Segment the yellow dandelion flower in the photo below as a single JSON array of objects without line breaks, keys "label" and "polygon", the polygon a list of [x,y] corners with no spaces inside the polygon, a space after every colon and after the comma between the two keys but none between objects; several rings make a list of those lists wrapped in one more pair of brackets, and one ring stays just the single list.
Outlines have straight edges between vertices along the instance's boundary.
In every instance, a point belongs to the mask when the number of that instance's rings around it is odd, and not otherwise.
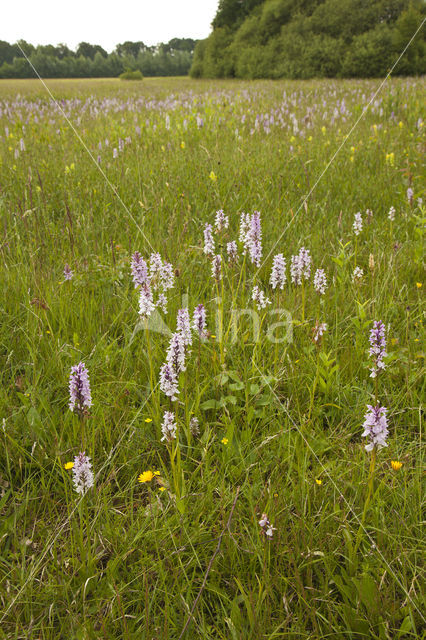
[{"label": "yellow dandelion flower", "polygon": [[154,475],[154,473],[150,470],[146,471],[145,471],[139,475],[138,480],[139,483],[144,483],[149,482],[153,479]]},{"label": "yellow dandelion flower", "polygon": [[224,437],[221,441],[222,444],[227,445],[229,441],[228,438]]},{"label": "yellow dandelion flower", "polygon": [[317,479],[316,477],[315,481],[317,485],[322,485],[322,481],[321,479]]},{"label": "yellow dandelion flower", "polygon": [[216,337],[216,335],[212,334],[211,333],[211,337],[210,335],[211,339],[215,339]]},{"label": "yellow dandelion flower", "polygon": [[152,418],[147,418],[146,417],[145,422],[148,423],[152,422]]},{"label": "yellow dandelion flower", "polygon": [[416,282],[416,286],[418,289],[422,288],[422,283],[420,282]]},{"label": "yellow dandelion flower", "polygon": [[402,467],[403,463],[399,461],[391,461],[391,465],[393,469],[393,470],[397,471]]},{"label": "yellow dandelion flower", "polygon": [[64,464],[64,469],[67,470],[72,469],[74,465],[74,462],[70,461]]},{"label": "yellow dandelion flower", "polygon": [[167,489],[163,486],[160,486],[159,489],[159,491],[163,492],[164,491]]}]

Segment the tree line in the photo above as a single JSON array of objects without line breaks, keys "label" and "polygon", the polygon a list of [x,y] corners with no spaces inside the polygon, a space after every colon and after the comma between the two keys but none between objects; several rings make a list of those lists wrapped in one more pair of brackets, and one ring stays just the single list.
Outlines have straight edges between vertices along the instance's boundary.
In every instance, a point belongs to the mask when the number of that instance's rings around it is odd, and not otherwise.
[{"label": "tree line", "polygon": [[112,53],[108,53],[99,45],[81,42],[74,52],[66,44],[34,46],[21,39],[16,45],[0,40],[0,78],[29,78],[36,77],[35,69],[41,77],[52,78],[116,77],[126,71],[139,71],[145,76],[166,76],[187,75],[191,66],[196,40],[189,38],[174,38],[167,43],[162,43],[150,47],[141,42],[125,42],[116,46]]},{"label": "tree line", "polygon": [[[191,77],[288,78],[333,77],[378,77],[386,75],[424,20],[426,13],[426,4],[421,0],[220,0],[218,10],[212,24],[213,30],[208,38],[197,43],[190,73]],[[423,25],[392,73],[400,75],[416,75],[426,73],[426,56],[425,29]]]}]

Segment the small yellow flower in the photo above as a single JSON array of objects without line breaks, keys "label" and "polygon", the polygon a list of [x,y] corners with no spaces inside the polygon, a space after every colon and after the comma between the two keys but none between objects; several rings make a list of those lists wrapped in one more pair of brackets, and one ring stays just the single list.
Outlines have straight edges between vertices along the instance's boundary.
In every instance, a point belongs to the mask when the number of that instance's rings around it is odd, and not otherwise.
[{"label": "small yellow flower", "polygon": [[215,171],[211,171],[209,175],[209,177],[212,182],[216,182],[217,181],[217,177],[215,173],[213,172]]},{"label": "small yellow flower", "polygon": [[399,461],[391,461],[391,465],[393,469],[393,470],[397,471],[402,467],[403,463]]},{"label": "small yellow flower", "polygon": [[152,422],[152,418],[147,418],[146,417],[145,422],[148,423]]},{"label": "small yellow flower", "polygon": [[227,445],[229,441],[228,438],[224,437],[221,441],[222,444]]},{"label": "small yellow flower", "polygon": [[167,489],[163,486],[160,486],[159,489],[159,491],[163,492],[164,491]]},{"label": "small yellow flower", "polygon": [[321,129],[323,135],[325,135],[326,131],[326,127],[324,126],[322,126]]},{"label": "small yellow flower", "polygon": [[392,166],[394,166],[394,154],[392,151],[391,153],[387,153],[385,158],[386,164],[388,164]]},{"label": "small yellow flower", "polygon": [[401,120],[398,124],[399,127],[402,128],[403,128],[404,125],[402,121]]},{"label": "small yellow flower", "polygon": [[322,485],[322,481],[321,479],[317,479],[316,477],[315,481],[317,485]]},{"label": "small yellow flower", "polygon": [[278,493],[274,493],[273,495],[276,499],[278,497]]},{"label": "small yellow flower", "polygon": [[46,333],[49,334],[51,333],[50,330],[46,330]]},{"label": "small yellow flower", "polygon": [[64,464],[64,469],[67,470],[72,469],[74,465],[74,462],[70,461]]},{"label": "small yellow flower", "polygon": [[160,476],[160,472],[158,471],[154,471],[153,474],[154,472],[154,476]]},{"label": "small yellow flower", "polygon": [[422,283],[420,282],[416,282],[416,286],[418,289],[422,288]]},{"label": "small yellow flower", "polygon": [[150,470],[146,471],[145,471],[139,475],[138,480],[139,483],[144,483],[149,482],[153,479],[154,475],[154,473]]},{"label": "small yellow flower", "polygon": [[212,334],[211,333],[211,337],[210,335],[211,339],[215,339],[216,337],[216,335]]},{"label": "small yellow flower", "polygon": [[181,149],[185,149],[185,143],[183,140],[180,145]]}]

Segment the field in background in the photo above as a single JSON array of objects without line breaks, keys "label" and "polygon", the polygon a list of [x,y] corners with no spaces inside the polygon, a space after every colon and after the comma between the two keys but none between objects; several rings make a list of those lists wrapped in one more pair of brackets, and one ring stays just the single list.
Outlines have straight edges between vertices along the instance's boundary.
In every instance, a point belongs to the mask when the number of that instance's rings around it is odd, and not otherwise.
[{"label": "field in background", "polygon": [[[209,639],[342,638],[420,638],[424,622],[421,600],[421,406],[424,366],[422,314],[424,199],[424,79],[390,79],[376,96],[380,81],[247,82],[170,79],[125,83],[113,80],[46,81],[62,112],[38,81],[0,81],[0,284],[2,289],[0,340],[1,383],[0,392],[0,638],[75,639],[109,638],[178,639],[188,622],[184,637]],[[206,307],[208,338],[195,336],[180,379],[178,400],[171,403],[157,385],[179,308]],[[132,281],[130,262],[136,250],[146,259],[155,251],[174,266],[176,284],[168,293],[167,314],[158,309],[148,323],[139,320],[139,295]],[[379,450],[368,504],[370,458],[362,433],[366,405],[378,401],[388,409],[388,447]],[[68,381],[71,367],[82,361],[88,366],[93,404],[83,420],[69,410]],[[257,269],[239,241],[240,213],[261,212],[263,256]],[[369,332],[377,319],[385,323],[388,355],[377,389],[370,375]],[[229,229],[214,234],[215,253],[222,256],[222,280],[214,282],[210,258],[204,252],[203,230],[221,208],[230,219]],[[93,464],[96,485],[82,497],[73,488],[72,471],[63,468],[84,447]],[[297,287],[290,281],[290,258],[304,246],[312,253],[311,277]],[[269,285],[273,256],[279,252],[287,259],[287,281],[282,290]],[[179,428],[176,441],[161,441],[163,413],[172,407]],[[314,291],[312,275],[321,266],[329,284],[323,296]],[[258,310],[251,297],[256,284],[272,303]],[[226,244],[237,240],[239,263],[228,263]],[[271,540],[259,523],[265,512],[274,528]],[[315,322],[328,324],[322,339],[313,341]],[[362,212],[363,230],[355,236],[353,225],[355,213]],[[160,474],[141,484],[138,475],[149,469]],[[199,419],[199,435],[191,432],[190,419]],[[66,263],[74,275],[69,281],[63,276]],[[352,279],[356,266],[363,270],[362,278]]]}]

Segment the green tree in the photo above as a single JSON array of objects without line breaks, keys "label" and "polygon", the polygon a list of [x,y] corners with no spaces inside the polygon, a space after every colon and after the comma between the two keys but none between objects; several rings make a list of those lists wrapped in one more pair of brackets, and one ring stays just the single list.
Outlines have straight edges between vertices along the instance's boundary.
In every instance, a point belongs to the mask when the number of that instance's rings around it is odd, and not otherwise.
[{"label": "green tree", "polygon": [[99,52],[102,56],[107,57],[107,52],[99,45],[92,45],[86,42],[81,42],[78,46],[76,52],[76,56],[78,57],[82,56],[86,58],[91,58],[89,59],[94,60],[96,54]]},{"label": "green tree", "polygon": [[[396,72],[402,75],[417,74],[424,74],[426,71],[425,25],[419,30],[420,25],[424,19],[424,15],[411,3],[409,8],[401,14],[395,24],[395,29],[393,33],[393,43],[396,51],[399,55],[405,49],[408,43],[410,43],[397,67]],[[411,40],[416,32],[418,33],[412,42]],[[422,8],[426,9],[424,4]]]}]

